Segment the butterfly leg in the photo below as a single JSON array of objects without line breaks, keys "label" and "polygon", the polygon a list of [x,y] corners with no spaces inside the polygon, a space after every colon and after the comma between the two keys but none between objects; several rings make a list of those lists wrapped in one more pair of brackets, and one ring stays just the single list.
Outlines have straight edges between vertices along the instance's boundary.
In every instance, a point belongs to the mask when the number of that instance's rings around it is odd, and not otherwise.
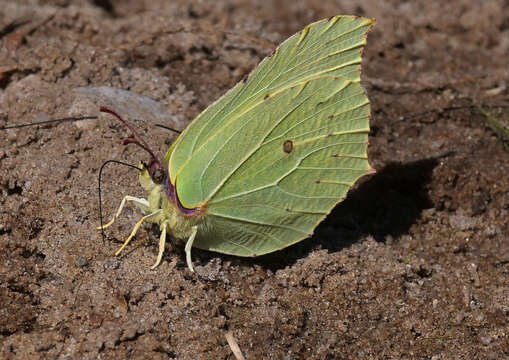
[{"label": "butterfly leg", "polygon": [[166,223],[163,223],[160,237],[159,246],[159,250],[158,255],[156,261],[152,267],[151,268],[151,269],[155,269],[160,263],[162,259],[163,253],[165,248],[166,236],[166,227],[167,227]]},{"label": "butterfly leg", "polygon": [[115,256],[118,256],[123,249],[127,246],[130,241],[135,235],[142,223],[149,218],[160,213],[162,210],[160,209],[152,213],[142,217],[135,226],[127,239],[121,247],[115,254]]},{"label": "butterfly leg", "polygon": [[191,234],[185,246],[186,260],[188,268],[194,273],[194,269],[192,264],[191,253],[191,249],[193,245],[197,232],[197,226],[193,226],[191,230],[192,230]]},{"label": "butterfly leg", "polygon": [[[137,198],[132,196],[126,195],[123,199],[118,209],[116,214],[113,217],[108,223],[103,225],[102,228],[103,230],[112,225],[116,219],[120,214],[127,201],[131,201],[135,202],[139,206],[148,208],[149,206],[149,202],[145,199],[141,198]],[[101,226],[100,225],[97,229],[97,230],[101,230]]]}]

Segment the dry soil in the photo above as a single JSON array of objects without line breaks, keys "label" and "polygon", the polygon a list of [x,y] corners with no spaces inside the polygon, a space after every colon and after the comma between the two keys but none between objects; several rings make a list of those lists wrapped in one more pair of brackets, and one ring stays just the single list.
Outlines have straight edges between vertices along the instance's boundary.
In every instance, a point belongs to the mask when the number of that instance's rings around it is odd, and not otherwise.
[{"label": "dry soil", "polygon": [[[169,125],[180,129],[245,75],[280,42],[312,21],[338,14],[355,14],[377,19],[364,53],[363,82],[372,102],[373,118],[368,157],[378,172],[363,179],[317,230],[312,238],[279,252],[250,260],[201,251],[193,251],[197,275],[188,272],[181,243],[169,246],[160,267],[150,271],[157,252],[158,229],[145,226],[121,257],[112,256],[141,214],[130,207],[107,233],[104,243],[95,227],[98,223],[97,178],[100,165],[109,158],[135,163],[147,157],[136,148],[119,145],[129,132],[106,116],[96,121],[11,130],[0,132],[0,359],[235,359],[224,335],[230,331],[247,359],[509,359],[509,151],[488,118],[477,107],[478,103],[502,122],[509,112],[509,4],[508,0],[406,1],[402,0],[328,1],[282,0],[278,1],[48,0],[1,0],[0,13],[0,126],[78,115],[97,115],[97,106],[74,92],[77,87],[107,86],[131,91],[162,103]],[[109,218],[124,194],[143,196],[135,171],[110,164],[104,174],[104,212]],[[136,122],[160,153],[166,150],[176,135],[143,122]]]}]

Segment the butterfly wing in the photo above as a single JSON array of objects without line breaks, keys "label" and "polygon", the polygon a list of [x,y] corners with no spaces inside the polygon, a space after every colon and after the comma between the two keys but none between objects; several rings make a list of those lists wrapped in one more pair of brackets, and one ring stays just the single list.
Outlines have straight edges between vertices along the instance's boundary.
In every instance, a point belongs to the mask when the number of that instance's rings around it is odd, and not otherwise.
[{"label": "butterfly wing", "polygon": [[196,247],[242,256],[252,256],[278,250],[308,237],[316,226],[346,194],[356,180],[370,171],[366,153],[370,111],[369,101],[360,85],[361,50],[366,40],[366,33],[375,21],[359,17],[337,16],[310,25],[284,42],[251,73],[247,80],[241,82],[200,114],[180,136],[169,158],[170,180],[176,187],[181,203],[188,208],[206,206],[206,223],[200,230],[194,243]]}]

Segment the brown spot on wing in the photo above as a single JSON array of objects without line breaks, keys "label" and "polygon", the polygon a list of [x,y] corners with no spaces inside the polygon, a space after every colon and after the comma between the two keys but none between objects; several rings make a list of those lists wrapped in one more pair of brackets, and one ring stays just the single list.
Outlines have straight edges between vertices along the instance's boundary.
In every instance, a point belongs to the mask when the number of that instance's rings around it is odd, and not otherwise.
[{"label": "brown spot on wing", "polygon": [[283,144],[283,151],[288,154],[293,150],[293,142],[290,140],[286,140]]}]

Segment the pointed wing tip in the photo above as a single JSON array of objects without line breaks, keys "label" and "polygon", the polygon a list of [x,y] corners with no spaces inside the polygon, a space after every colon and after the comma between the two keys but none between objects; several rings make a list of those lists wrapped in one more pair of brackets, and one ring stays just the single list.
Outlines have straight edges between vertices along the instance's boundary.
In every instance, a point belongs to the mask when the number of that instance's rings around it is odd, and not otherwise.
[{"label": "pointed wing tip", "polygon": [[372,18],[362,17],[364,16],[352,15],[335,15],[323,20],[328,22],[334,20],[336,21],[342,18],[349,18],[355,20],[359,20],[364,22],[367,24],[372,25],[376,23],[376,19]]}]

